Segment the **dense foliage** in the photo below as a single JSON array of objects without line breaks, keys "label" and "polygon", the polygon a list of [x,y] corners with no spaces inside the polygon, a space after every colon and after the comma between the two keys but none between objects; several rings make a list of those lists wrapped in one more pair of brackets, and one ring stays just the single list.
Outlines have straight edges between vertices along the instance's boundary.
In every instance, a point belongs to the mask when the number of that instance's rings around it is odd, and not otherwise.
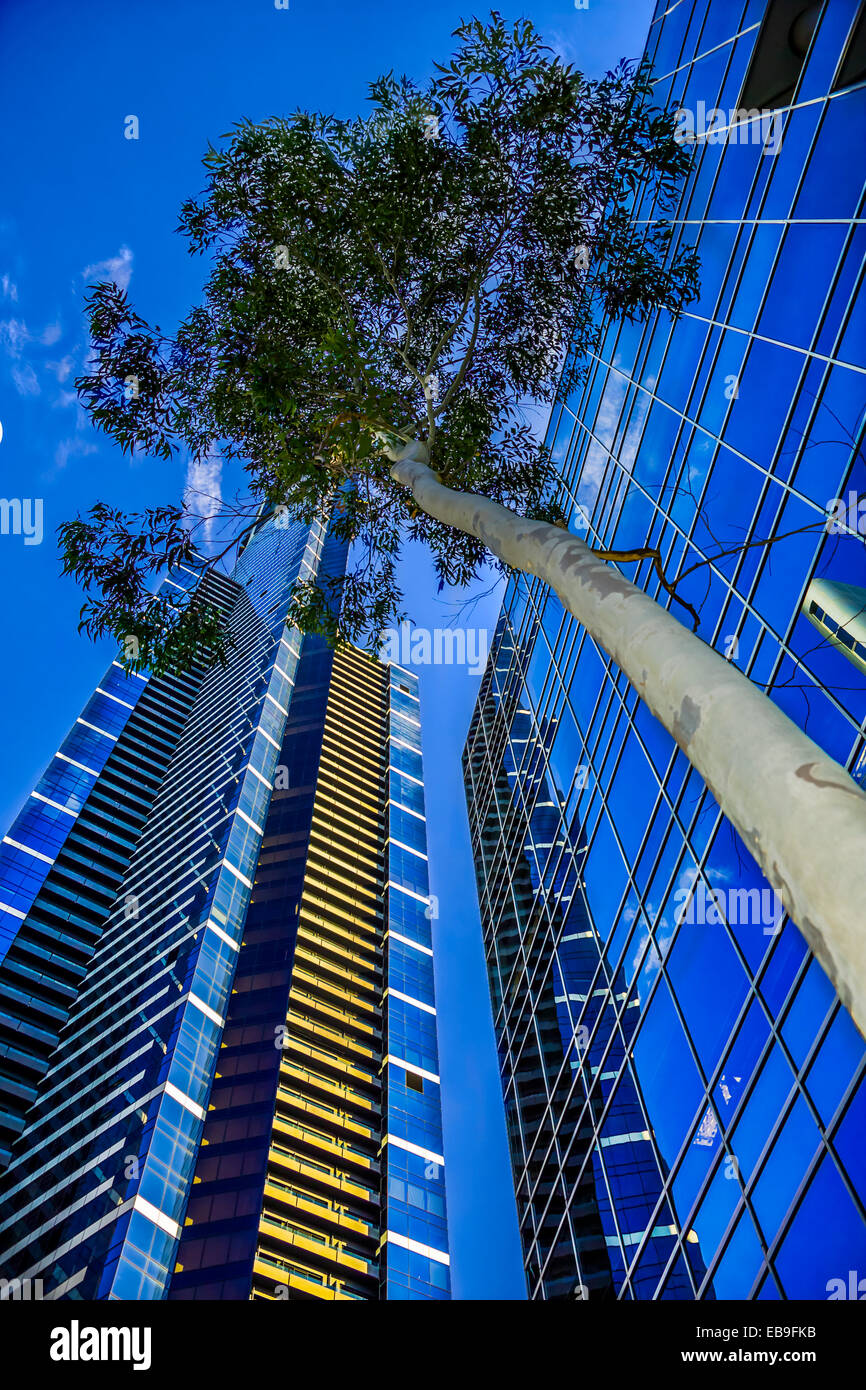
[{"label": "dense foliage", "polygon": [[[639,317],[661,305],[675,315],[696,295],[697,265],[692,250],[677,251],[665,216],[688,163],[671,115],[652,107],[649,71],[624,63],[600,81],[590,81],[554,56],[527,21],[510,30],[496,13],[458,28],[456,54],[423,88],[390,74],[372,84],[370,114],[351,120],[302,112],[256,124],[244,121],[205,154],[206,188],[183,207],[179,229],[212,264],[202,298],[171,338],[148,326],[115,284],[91,286],[88,299],[93,350],[89,373],[76,383],[90,418],[122,447],[165,459],[177,451],[201,460],[215,450],[247,471],[245,493],[253,507],[281,505],[301,521],[329,515],[354,545],[342,596],[341,631],[357,641],[380,632],[401,610],[394,566],[403,540],[417,537],[430,547],[441,583],[463,585],[487,558],[479,542],[422,514],[391,474],[387,447],[422,438],[440,478],[454,488],[485,494],[524,514],[554,519],[552,464],[523,411],[528,402],[548,402],[577,384],[605,315]],[[214,639],[206,609],[160,614],[143,580],[177,558],[184,521],[183,505],[127,518],[98,509],[61,528],[67,566],[90,591],[82,621],[91,632],[139,633],[152,663],[169,663],[199,638]],[[308,585],[296,590],[293,614],[301,628],[334,628],[327,596]],[[640,226],[632,217],[634,195],[649,183],[654,193],[655,221]]]}]

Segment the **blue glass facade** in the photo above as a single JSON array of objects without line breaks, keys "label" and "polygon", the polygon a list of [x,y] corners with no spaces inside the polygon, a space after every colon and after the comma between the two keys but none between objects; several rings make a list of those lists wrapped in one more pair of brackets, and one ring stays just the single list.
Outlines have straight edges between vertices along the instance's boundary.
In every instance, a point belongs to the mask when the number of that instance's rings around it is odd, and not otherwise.
[{"label": "blue glass facade", "polygon": [[424,792],[422,781],[420,708],[417,676],[396,665],[389,666],[388,791],[385,982],[387,1007],[384,1106],[388,1134],[384,1151],[383,1277],[388,1298],[448,1298],[450,1293],[442,1124],[433,969],[432,919],[435,911],[429,890]]},{"label": "blue glass facade", "polygon": [[[117,662],[112,664],[11,827],[0,848],[2,935],[0,939],[0,1168],[6,1164],[54,1048],[121,881],[202,681],[204,667],[197,666],[181,677],[149,679],[126,673]],[[217,576],[206,582],[209,601],[227,613],[228,585]],[[193,571],[180,571],[172,582],[182,587],[198,581]]]},{"label": "blue glass facade", "polygon": [[[209,576],[210,598],[221,607],[230,638],[227,664],[164,678],[128,675],[114,664],[5,839],[0,891],[6,915],[0,978],[0,1087],[7,1144],[0,1194],[0,1248],[8,1277],[40,1277],[53,1298],[443,1297],[448,1290],[438,1088],[411,1089],[416,1051],[436,1063],[435,1016],[430,988],[418,1004],[410,990],[389,997],[390,953],[420,949],[387,942],[383,863],[387,852],[389,717],[406,747],[417,746],[417,704],[402,673],[390,708],[389,669],[359,654],[342,656],[286,626],[287,601],[296,579],[343,570],[346,550],[320,528],[286,527],[274,516],[255,528],[230,577]],[[377,723],[356,733],[369,740],[369,786],[327,766],[337,758],[355,670],[384,693]],[[402,1215],[383,1225],[385,1168],[404,1172]],[[435,1140],[439,1179],[413,1180],[420,1145]],[[352,823],[357,800],[374,829],[369,855]],[[405,826],[405,853],[426,864],[424,836]],[[283,1272],[261,1286],[259,1254]],[[367,903],[354,922],[344,906],[355,894]],[[413,1233],[436,1234],[432,1257]],[[191,570],[172,579],[185,587],[199,581]],[[409,960],[396,968],[405,984],[413,973]],[[430,1201],[418,1226],[416,1195]],[[279,1165],[293,1169],[294,1184],[282,1182]],[[393,808],[420,825],[418,812]],[[425,884],[414,865],[404,873]],[[346,948],[356,928],[358,951]]]},{"label": "blue glass facade", "polygon": [[[511,580],[463,760],[530,1297],[827,1299],[833,1281],[866,1262],[865,1045],[796,927],[778,913],[770,888],[702,782],[605,654],[538,581]],[[701,298],[675,323],[662,313],[639,325],[606,324],[586,384],[553,410],[547,437],[563,480],[559,499],[574,531],[599,548],[660,547],[667,574],[700,613],[700,636],[736,664],[862,782],[866,768],[866,679],[858,663],[850,594],[866,585],[866,557],[856,503],[866,490],[862,453],[865,383],[863,161],[854,156],[866,127],[862,5],[850,0],[814,6],[781,57],[777,28],[797,18],[780,0],[669,0],[658,5],[648,41],[659,101],[686,111],[696,157],[674,217],[682,241],[697,244],[703,260]],[[661,602],[670,602],[647,563],[622,568]],[[655,211],[639,189],[637,217],[651,223]]]}]

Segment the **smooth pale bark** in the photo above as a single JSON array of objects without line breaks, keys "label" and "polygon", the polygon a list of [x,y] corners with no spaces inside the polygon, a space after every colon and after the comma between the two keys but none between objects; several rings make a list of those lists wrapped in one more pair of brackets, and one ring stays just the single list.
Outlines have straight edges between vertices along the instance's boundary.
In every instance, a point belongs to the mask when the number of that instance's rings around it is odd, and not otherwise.
[{"label": "smooth pale bark", "polygon": [[444,487],[428,466],[427,446],[417,443],[391,453],[393,479],[410,489],[420,510],[479,539],[499,559],[550,584],[566,607],[617,663],[657,719],[669,731],[737,830],[827,973],[860,1030],[866,1034],[866,797],[850,776],[735,667],[688,630],[674,616],[595,554],[576,536],[546,523],[524,519],[493,501]]}]

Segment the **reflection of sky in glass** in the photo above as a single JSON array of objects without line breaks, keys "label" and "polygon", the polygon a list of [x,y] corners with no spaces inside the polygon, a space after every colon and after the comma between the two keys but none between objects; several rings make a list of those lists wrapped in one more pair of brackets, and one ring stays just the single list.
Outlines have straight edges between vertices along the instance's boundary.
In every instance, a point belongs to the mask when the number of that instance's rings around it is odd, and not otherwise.
[{"label": "reflection of sky in glass", "polygon": [[[550,1297],[556,1252],[575,1235],[576,1189],[568,1182],[558,1203],[538,1196],[576,1124],[594,1129],[593,1183],[614,1285],[621,1297],[827,1297],[827,1282],[866,1260],[864,1045],[797,929],[784,918],[752,858],[684,758],[601,652],[536,581],[509,586],[499,664],[469,734],[470,800],[503,771],[520,817],[499,806],[499,842],[514,851],[517,825],[532,849],[534,899],[526,919],[546,922],[533,939],[534,980],[512,961],[500,979],[502,995],[524,1004],[496,1014],[505,1080],[544,1001],[537,985],[551,961],[562,1056],[588,1036],[587,1055],[572,1055],[564,1094],[560,1074],[545,1087],[545,1169],[518,1098],[511,1112],[524,1133],[518,1171],[529,1199],[521,1217],[533,1251],[530,1286]],[[704,259],[702,300],[674,326],[661,315],[642,329],[609,330],[585,388],[553,414],[548,439],[562,465],[574,530],[608,546],[660,545],[671,574],[700,564],[681,590],[700,610],[700,634],[758,683],[829,752],[866,779],[866,678],[799,613],[812,576],[866,586],[866,550],[858,536],[827,534],[827,500],[866,488],[866,468],[853,457],[866,399],[863,308],[853,302],[866,236],[832,220],[852,217],[863,183],[862,165],[842,154],[863,117],[864,91],[825,100],[841,47],[839,9],[820,27],[806,72],[814,104],[793,109],[774,159],[747,145],[702,147],[680,210],[684,238],[699,240]],[[756,35],[752,29],[730,44],[737,7],[719,0],[682,0],[652,31],[659,74],[679,68],[675,95],[736,104]],[[481,914],[492,941],[503,928],[501,900],[491,895]],[[583,921],[583,951],[563,953],[565,899],[568,922]],[[655,595],[659,587],[647,566],[625,569]],[[496,837],[489,822],[478,829],[489,849]]]}]

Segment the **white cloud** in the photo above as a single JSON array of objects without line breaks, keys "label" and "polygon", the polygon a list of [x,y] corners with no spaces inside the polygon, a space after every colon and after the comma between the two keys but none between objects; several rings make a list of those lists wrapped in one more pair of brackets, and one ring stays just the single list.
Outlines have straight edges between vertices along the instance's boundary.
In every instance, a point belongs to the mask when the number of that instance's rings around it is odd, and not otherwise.
[{"label": "white cloud", "polygon": [[557,30],[553,30],[545,37],[556,57],[565,65],[580,66],[580,57],[577,47],[568,36]]},{"label": "white cloud", "polygon": [[10,280],[9,276],[5,274],[0,279],[0,290],[3,298],[9,298],[12,302],[17,302],[18,298],[18,289],[16,284]]},{"label": "white cloud", "polygon": [[59,384],[61,384],[67,380],[75,364],[75,360],[72,355],[68,354],[58,361],[49,361],[45,364],[47,369],[53,372]]},{"label": "white cloud", "polygon": [[579,503],[585,508],[587,515],[591,515],[607,471],[611,466],[611,448],[625,398],[627,381],[611,371],[608,377],[596,415],[593,430],[595,437],[589,445],[580,474],[577,496]]},{"label": "white cloud", "polygon": [[[613,451],[614,440],[619,428],[628,382],[625,376],[612,369],[609,374],[593,427],[594,438],[587,451],[580,475],[577,491],[577,500],[585,510],[586,515],[591,515],[604,480],[610,470],[616,481],[616,489],[625,489],[625,475],[632,473],[641,441],[641,436],[657,381],[653,376],[646,381],[647,390],[641,391],[631,410],[629,424],[617,450]],[[619,366],[619,359],[615,358],[613,368]],[[615,467],[614,459],[619,461],[620,468]]]},{"label": "white cloud", "polygon": [[184,505],[191,516],[202,521],[204,526],[195,528],[195,537],[209,544],[214,538],[214,523],[222,504],[221,484],[222,470],[222,458],[218,452],[214,452],[201,461],[189,460],[184,497]]},{"label": "white cloud", "polygon": [[37,343],[43,346],[52,346],[62,337],[62,325],[58,322],[49,324],[42,331],[35,334],[30,331],[24,321],[14,318],[0,320],[0,345],[9,357],[19,358],[27,344]]},{"label": "white cloud", "polygon": [[13,318],[6,320],[0,320],[0,344],[9,356],[19,357],[24,346],[30,339],[30,335],[24,322]]},{"label": "white cloud", "polygon": [[11,372],[16,389],[21,396],[36,396],[42,392],[35,372],[31,365],[26,364],[22,367],[14,366]]},{"label": "white cloud", "polygon": [[[638,997],[645,998],[655,976],[669,953],[676,925],[669,918],[665,911],[655,920],[653,937],[644,953],[649,936],[647,928],[641,923],[640,934],[633,946],[632,959],[632,972],[640,970],[640,987]],[[698,877],[698,870],[693,864],[683,869],[679,875],[673,901],[677,901],[676,893],[690,894]],[[645,908],[650,921],[654,920],[656,911],[648,901]]]},{"label": "white cloud", "polygon": [[65,470],[70,458],[78,456],[86,456],[96,452],[96,445],[78,437],[73,436],[62,440],[55,451],[54,462],[57,470]]},{"label": "white cloud", "polygon": [[117,255],[87,266],[82,273],[83,277],[88,284],[106,281],[114,281],[123,290],[127,289],[131,278],[133,259],[133,253],[130,248],[124,245],[120,249]]}]

